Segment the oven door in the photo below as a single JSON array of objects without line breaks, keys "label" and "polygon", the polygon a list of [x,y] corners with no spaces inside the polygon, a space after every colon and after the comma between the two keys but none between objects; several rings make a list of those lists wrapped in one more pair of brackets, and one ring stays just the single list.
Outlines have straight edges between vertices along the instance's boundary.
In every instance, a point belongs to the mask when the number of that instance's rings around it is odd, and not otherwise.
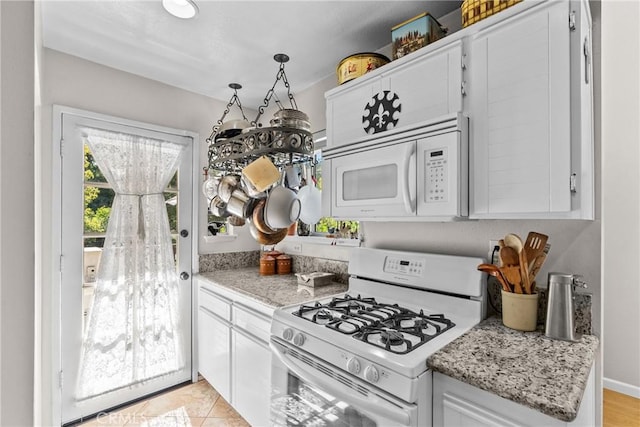
[{"label": "oven door", "polygon": [[272,337],[270,345],[272,350],[272,373],[271,422],[273,426],[360,426],[364,427],[387,426],[418,426],[418,410],[417,405],[404,402],[367,384],[335,367]]}]

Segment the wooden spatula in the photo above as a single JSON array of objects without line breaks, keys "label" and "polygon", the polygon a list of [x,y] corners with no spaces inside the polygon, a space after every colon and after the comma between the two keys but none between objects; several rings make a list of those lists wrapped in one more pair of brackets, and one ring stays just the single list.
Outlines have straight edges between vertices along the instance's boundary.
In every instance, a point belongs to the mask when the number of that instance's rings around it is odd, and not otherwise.
[{"label": "wooden spatula", "polygon": [[544,252],[545,246],[548,239],[548,236],[544,234],[535,232],[529,232],[526,240],[523,245],[523,249],[526,255],[527,266],[531,269],[533,264],[534,260]]}]

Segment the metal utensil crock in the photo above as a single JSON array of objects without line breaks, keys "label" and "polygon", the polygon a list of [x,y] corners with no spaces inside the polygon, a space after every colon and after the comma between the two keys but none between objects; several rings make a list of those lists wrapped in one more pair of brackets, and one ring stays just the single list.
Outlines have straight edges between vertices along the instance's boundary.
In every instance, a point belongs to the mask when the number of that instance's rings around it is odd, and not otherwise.
[{"label": "metal utensil crock", "polygon": [[574,310],[575,288],[578,287],[586,288],[587,286],[582,277],[578,275],[559,273],[548,273],[548,291],[547,310],[545,328],[545,335],[550,338],[571,341],[580,341],[581,335],[575,333],[574,320]]}]

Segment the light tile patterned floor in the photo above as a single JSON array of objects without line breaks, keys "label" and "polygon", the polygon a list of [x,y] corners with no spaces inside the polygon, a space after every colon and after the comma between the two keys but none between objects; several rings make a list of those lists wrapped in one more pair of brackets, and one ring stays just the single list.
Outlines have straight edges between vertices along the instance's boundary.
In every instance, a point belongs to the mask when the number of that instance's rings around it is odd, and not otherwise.
[{"label": "light tile patterned floor", "polygon": [[195,383],[161,394],[108,414],[102,414],[94,419],[80,425],[84,427],[117,426],[136,427],[134,426],[156,427],[249,427],[248,423],[203,379]]}]

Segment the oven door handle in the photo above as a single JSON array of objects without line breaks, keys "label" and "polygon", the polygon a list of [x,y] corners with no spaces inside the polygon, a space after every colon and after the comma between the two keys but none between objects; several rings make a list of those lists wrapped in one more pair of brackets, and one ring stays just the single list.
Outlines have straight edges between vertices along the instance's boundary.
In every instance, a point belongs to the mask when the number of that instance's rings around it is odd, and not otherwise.
[{"label": "oven door handle", "polygon": [[399,407],[393,407],[394,405],[390,402],[381,398],[374,393],[369,393],[367,398],[363,398],[349,388],[336,381],[327,381],[322,374],[319,375],[307,369],[287,356],[287,348],[271,340],[270,345],[272,352],[285,367],[291,371],[302,380],[321,388],[328,393],[342,400],[371,413],[377,414],[399,425],[410,426],[410,417],[408,413]]}]

